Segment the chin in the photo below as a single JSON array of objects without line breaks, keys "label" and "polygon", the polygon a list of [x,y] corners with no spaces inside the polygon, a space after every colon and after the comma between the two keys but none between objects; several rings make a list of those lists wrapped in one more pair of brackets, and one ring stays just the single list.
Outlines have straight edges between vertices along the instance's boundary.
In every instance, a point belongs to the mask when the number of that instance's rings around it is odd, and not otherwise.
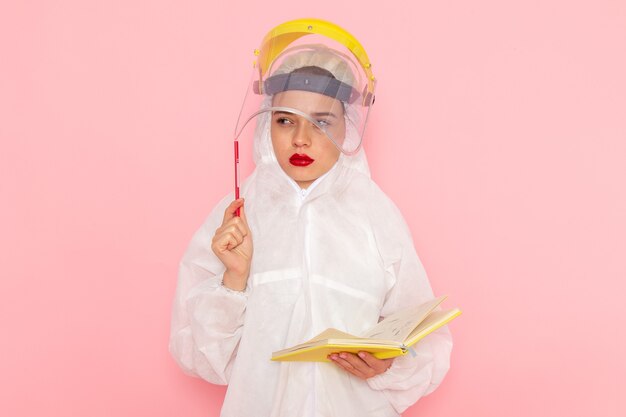
[{"label": "chin", "polygon": [[294,181],[299,182],[311,182],[315,181],[315,178],[311,179],[312,178],[298,177],[291,177]]}]

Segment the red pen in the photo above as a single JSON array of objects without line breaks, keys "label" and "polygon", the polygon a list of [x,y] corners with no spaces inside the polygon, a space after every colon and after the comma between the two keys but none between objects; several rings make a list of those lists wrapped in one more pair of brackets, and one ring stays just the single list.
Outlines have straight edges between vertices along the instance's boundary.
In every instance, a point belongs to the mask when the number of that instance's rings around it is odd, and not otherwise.
[{"label": "red pen", "polygon": [[[238,141],[239,140],[235,139],[234,144],[234,152],[235,174],[235,199],[239,199],[240,195],[239,194],[239,168],[238,170],[239,164],[239,156]],[[238,218],[240,215],[240,208],[237,208],[235,214]]]}]

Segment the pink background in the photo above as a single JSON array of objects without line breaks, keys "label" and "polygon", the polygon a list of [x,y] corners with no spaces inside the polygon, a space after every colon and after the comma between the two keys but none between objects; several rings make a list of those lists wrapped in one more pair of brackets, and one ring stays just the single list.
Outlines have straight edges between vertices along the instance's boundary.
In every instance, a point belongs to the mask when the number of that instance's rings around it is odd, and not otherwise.
[{"label": "pink background", "polygon": [[268,29],[284,20],[313,15],[340,23],[364,43],[373,63],[380,87],[365,142],[375,179],[403,211],[436,293],[451,295],[447,305],[463,307],[464,315],[451,325],[455,341],[452,369],[440,388],[408,411],[405,416],[626,416],[624,311],[626,228],[626,3],[622,1],[451,1],[373,4],[319,0],[313,3],[231,2],[144,0],[62,1],[3,1],[0,7],[0,330],[0,416],[217,416],[225,389],[183,375],[167,352],[170,310],[179,260],[191,236],[217,200],[231,189],[231,136],[251,68],[252,52]]}]

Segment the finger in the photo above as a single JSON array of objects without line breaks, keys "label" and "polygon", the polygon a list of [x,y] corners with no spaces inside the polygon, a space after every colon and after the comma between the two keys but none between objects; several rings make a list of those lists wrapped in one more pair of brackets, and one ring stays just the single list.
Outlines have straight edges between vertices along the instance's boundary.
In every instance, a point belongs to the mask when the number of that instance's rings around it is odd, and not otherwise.
[{"label": "finger", "polygon": [[340,360],[345,364],[347,363],[350,369],[352,369],[357,373],[366,377],[373,376],[374,371],[358,357],[350,353],[344,352],[340,352],[338,355]]},{"label": "finger", "polygon": [[230,223],[234,220],[239,218],[235,218],[230,220],[228,224],[221,228],[216,232],[216,235],[220,235],[228,233],[233,233],[237,239],[239,244],[247,234],[247,232],[245,228],[242,224],[238,223]]},{"label": "finger", "polygon": [[332,354],[331,353],[330,358],[337,366],[350,373],[360,378],[365,379],[366,379],[366,376],[356,369],[348,362],[344,359],[343,359],[337,354]]},{"label": "finger", "polygon": [[231,234],[235,239],[237,243],[237,245],[241,244],[243,242],[244,236],[242,232],[235,226],[229,228],[224,232]]},{"label": "finger", "polygon": [[234,217],[236,217],[236,210],[242,206],[244,201],[243,198],[242,198],[232,201],[229,206],[225,209],[225,211],[222,224],[224,224],[229,220]]},{"label": "finger", "polygon": [[370,353],[363,351],[359,351],[358,355],[368,366],[374,369],[379,373],[386,371],[391,365],[393,361],[393,358],[389,359],[379,359]]},{"label": "finger", "polygon": [[232,233],[225,233],[215,238],[214,244],[219,252],[229,251],[234,248],[236,248],[239,244],[235,237]]},{"label": "finger", "polygon": [[354,369],[358,370],[361,374],[372,376],[373,372],[375,372],[371,367],[356,355],[351,353],[344,352],[340,352],[339,357],[349,363]]},{"label": "finger", "polygon": [[240,210],[239,216],[234,215],[229,219],[224,221],[223,226],[234,224],[238,226],[244,236],[246,236],[251,232],[248,225],[244,207],[245,207],[245,201],[242,197],[242,205],[238,207]]},{"label": "finger", "polygon": [[236,227],[231,224],[225,224],[217,229],[214,234],[212,241],[213,243],[221,241],[228,233],[232,232],[232,230],[236,230]]},{"label": "finger", "polygon": [[243,236],[247,236],[249,233],[249,229],[247,224],[245,220],[241,217],[234,217],[229,221],[229,225],[235,226]]},{"label": "finger", "polygon": [[218,236],[226,232],[229,232],[233,230],[238,230],[241,235],[246,236],[249,232],[249,230],[243,219],[239,217],[232,217],[223,224],[218,228],[217,228],[215,232],[215,236]]}]

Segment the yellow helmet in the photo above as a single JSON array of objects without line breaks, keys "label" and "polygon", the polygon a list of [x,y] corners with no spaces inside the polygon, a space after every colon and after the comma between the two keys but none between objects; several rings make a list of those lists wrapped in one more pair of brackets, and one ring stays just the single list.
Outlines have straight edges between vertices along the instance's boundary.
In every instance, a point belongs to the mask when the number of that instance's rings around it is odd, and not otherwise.
[{"label": "yellow helmet", "polygon": [[283,23],[270,30],[264,38],[259,48],[254,51],[255,56],[253,76],[244,101],[235,132],[235,139],[239,138],[251,120],[262,114],[279,112],[297,115],[307,120],[325,134],[341,152],[347,155],[355,154],[360,148],[368,114],[373,103],[376,82],[367,53],[355,37],[337,25],[320,19],[299,19]]}]

